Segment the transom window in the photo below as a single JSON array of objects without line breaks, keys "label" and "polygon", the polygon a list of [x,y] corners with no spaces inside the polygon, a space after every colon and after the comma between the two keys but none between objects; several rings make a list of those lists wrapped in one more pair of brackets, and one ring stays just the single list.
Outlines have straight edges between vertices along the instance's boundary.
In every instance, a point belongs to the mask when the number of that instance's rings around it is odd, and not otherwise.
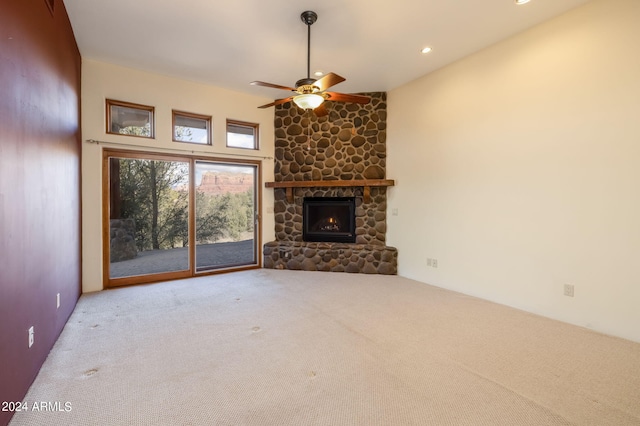
[{"label": "transom window", "polygon": [[154,107],[126,102],[106,99],[107,113],[107,133],[150,138],[154,138]]},{"label": "transom window", "polygon": [[211,145],[211,116],[197,114],[173,110],[173,141],[180,142],[185,142]]},{"label": "transom window", "polygon": [[255,149],[256,151],[259,147],[258,140],[258,129],[259,125],[256,123],[252,123],[233,120],[227,120],[227,147],[236,148]]}]

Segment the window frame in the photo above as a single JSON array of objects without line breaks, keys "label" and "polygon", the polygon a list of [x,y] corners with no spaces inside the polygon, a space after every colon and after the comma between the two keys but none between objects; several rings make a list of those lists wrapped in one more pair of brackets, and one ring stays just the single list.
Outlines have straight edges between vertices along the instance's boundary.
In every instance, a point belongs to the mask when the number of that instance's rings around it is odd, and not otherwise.
[{"label": "window frame", "polygon": [[[178,110],[172,110],[172,142],[187,143],[194,144],[202,146],[213,146],[212,133],[212,116],[194,113]],[[205,143],[191,141],[187,141],[181,140],[176,139],[176,116],[178,116],[200,120],[204,120],[206,124],[207,138],[207,142]]]},{"label": "window frame", "polygon": [[[258,150],[260,149],[259,140],[259,123],[255,123],[231,119],[227,119],[226,122],[225,132],[226,140],[226,148],[243,149]],[[254,141],[253,147],[245,147],[229,145],[229,126],[234,124],[235,126],[251,128],[253,129],[253,133]]]},{"label": "window frame", "polygon": [[[151,106],[128,102],[111,99],[106,99],[106,133],[123,136],[147,138],[148,139],[155,139],[155,107]],[[149,136],[120,133],[112,131],[112,108],[113,106],[133,109],[148,113],[149,119],[150,132]]]}]

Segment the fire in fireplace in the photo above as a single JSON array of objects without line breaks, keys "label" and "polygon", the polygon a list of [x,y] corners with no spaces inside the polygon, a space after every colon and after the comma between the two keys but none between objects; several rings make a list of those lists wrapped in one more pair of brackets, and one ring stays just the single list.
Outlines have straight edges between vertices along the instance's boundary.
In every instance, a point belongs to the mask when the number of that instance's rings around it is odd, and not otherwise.
[{"label": "fire in fireplace", "polygon": [[303,201],[303,240],[310,242],[337,242],[354,243],[356,239],[355,230],[355,197],[305,197]]}]

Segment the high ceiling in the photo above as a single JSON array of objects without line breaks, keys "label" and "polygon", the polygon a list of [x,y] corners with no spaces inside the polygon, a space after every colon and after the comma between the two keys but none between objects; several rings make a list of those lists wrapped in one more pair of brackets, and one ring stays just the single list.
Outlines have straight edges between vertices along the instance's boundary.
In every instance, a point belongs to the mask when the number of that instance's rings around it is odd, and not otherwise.
[{"label": "high ceiling", "polygon": [[[301,11],[312,10],[318,14],[318,20],[311,28],[311,71],[334,72],[348,79],[334,88],[343,93],[391,90],[501,40],[589,1],[585,0],[533,0],[523,5],[516,5],[514,0],[406,0],[402,1],[376,0],[246,0],[242,1],[188,0],[64,0],[82,57],[222,87],[268,98],[282,97],[287,94],[275,89],[252,86],[248,84],[255,79],[290,86],[307,74],[307,28],[300,18]],[[428,55],[420,52],[425,45],[434,48]]]}]

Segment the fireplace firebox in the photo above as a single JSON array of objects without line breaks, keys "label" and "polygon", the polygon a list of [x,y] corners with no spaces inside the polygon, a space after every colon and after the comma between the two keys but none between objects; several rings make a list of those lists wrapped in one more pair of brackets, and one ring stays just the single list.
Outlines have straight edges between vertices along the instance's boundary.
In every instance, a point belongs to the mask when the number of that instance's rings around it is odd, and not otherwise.
[{"label": "fireplace firebox", "polygon": [[303,200],[303,240],[310,242],[335,242],[354,243],[356,240],[355,229],[355,197],[305,197]]}]

